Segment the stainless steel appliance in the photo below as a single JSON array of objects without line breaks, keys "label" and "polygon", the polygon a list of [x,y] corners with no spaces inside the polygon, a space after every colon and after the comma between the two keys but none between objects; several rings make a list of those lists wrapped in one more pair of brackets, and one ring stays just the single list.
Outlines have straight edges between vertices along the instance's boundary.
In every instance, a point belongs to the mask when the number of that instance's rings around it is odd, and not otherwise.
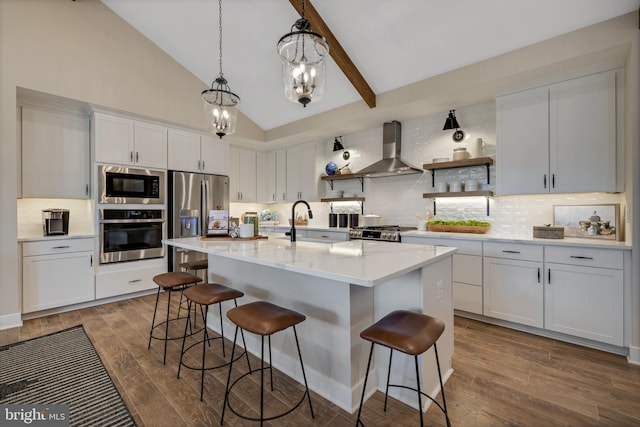
[{"label": "stainless steel appliance", "polygon": [[[169,171],[169,189],[168,193],[169,219],[169,227],[168,232],[169,238],[191,237],[206,236],[208,229],[208,215],[211,210],[222,211],[229,211],[229,176],[213,175],[173,171]],[[196,251],[190,251],[179,248],[171,247],[168,258],[168,271],[180,271],[179,264],[198,260],[206,259],[207,255]]]},{"label": "stainless steel appliance", "polygon": [[349,231],[349,240],[371,240],[395,242],[401,242],[401,232],[405,231],[416,230],[416,227],[404,227],[393,225],[382,225],[378,226],[371,226],[355,228],[351,228]]},{"label": "stainless steel appliance", "polygon": [[164,236],[165,224],[164,210],[160,209],[100,209],[100,217],[99,221],[101,242],[100,253],[100,264],[164,257],[164,247],[161,242]]},{"label": "stainless steel appliance", "polygon": [[66,209],[51,208],[42,210],[43,230],[45,236],[54,235],[64,235],[68,234],[69,224],[69,211]]},{"label": "stainless steel appliance", "polygon": [[165,171],[145,169],[140,169],[114,165],[101,165],[99,168],[99,203],[138,204],[164,204],[165,200]]}]

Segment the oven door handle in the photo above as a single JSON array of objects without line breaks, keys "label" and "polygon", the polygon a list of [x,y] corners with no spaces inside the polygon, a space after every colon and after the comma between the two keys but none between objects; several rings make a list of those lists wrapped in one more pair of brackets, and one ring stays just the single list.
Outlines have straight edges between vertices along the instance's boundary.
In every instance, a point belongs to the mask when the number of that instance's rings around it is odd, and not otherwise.
[{"label": "oven door handle", "polygon": [[110,220],[100,220],[99,223],[104,224],[130,223],[164,223],[166,219],[112,219]]}]

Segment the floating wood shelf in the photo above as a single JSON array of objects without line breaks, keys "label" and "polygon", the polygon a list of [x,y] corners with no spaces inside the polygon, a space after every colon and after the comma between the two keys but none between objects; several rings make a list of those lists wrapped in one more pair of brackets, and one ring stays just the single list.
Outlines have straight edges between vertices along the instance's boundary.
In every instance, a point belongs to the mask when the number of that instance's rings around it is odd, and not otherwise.
[{"label": "floating wood shelf", "polygon": [[431,193],[423,193],[423,198],[433,198],[433,208],[434,216],[436,213],[436,198],[467,197],[486,197],[486,215],[489,216],[490,214],[490,207],[489,198],[493,196],[494,193],[491,191],[468,191],[464,192],[453,192]]},{"label": "floating wood shelf", "polygon": [[477,166],[486,166],[487,176],[487,184],[490,184],[490,167],[494,162],[491,157],[480,157],[478,158],[474,158],[462,160],[432,163],[423,164],[423,169],[431,171],[432,179],[432,186],[435,186],[435,170],[449,169],[470,167]]},{"label": "floating wood shelf", "polygon": [[333,190],[333,181],[340,180],[358,179],[360,181],[361,185],[362,192],[364,192],[364,174],[345,174],[326,176],[321,176],[320,179],[324,181],[328,181],[332,190]]}]

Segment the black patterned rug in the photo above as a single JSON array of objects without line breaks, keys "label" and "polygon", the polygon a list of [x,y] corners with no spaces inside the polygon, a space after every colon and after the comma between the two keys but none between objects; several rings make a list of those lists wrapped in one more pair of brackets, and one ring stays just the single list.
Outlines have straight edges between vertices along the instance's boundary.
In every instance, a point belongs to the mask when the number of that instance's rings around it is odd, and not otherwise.
[{"label": "black patterned rug", "polygon": [[135,423],[105,368],[92,343],[81,325],[48,335],[0,347],[0,404],[24,405],[63,404],[69,407],[69,426],[95,426],[99,425],[120,426],[135,426]]}]

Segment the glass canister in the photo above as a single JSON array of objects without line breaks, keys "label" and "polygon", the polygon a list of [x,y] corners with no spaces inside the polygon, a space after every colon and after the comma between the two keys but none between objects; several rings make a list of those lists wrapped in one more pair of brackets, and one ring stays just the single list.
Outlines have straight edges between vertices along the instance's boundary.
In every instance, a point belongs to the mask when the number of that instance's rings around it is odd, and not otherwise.
[{"label": "glass canister", "polygon": [[245,224],[253,224],[254,226],[254,236],[258,236],[259,234],[259,228],[258,213],[256,212],[245,212],[242,216],[242,222]]}]

